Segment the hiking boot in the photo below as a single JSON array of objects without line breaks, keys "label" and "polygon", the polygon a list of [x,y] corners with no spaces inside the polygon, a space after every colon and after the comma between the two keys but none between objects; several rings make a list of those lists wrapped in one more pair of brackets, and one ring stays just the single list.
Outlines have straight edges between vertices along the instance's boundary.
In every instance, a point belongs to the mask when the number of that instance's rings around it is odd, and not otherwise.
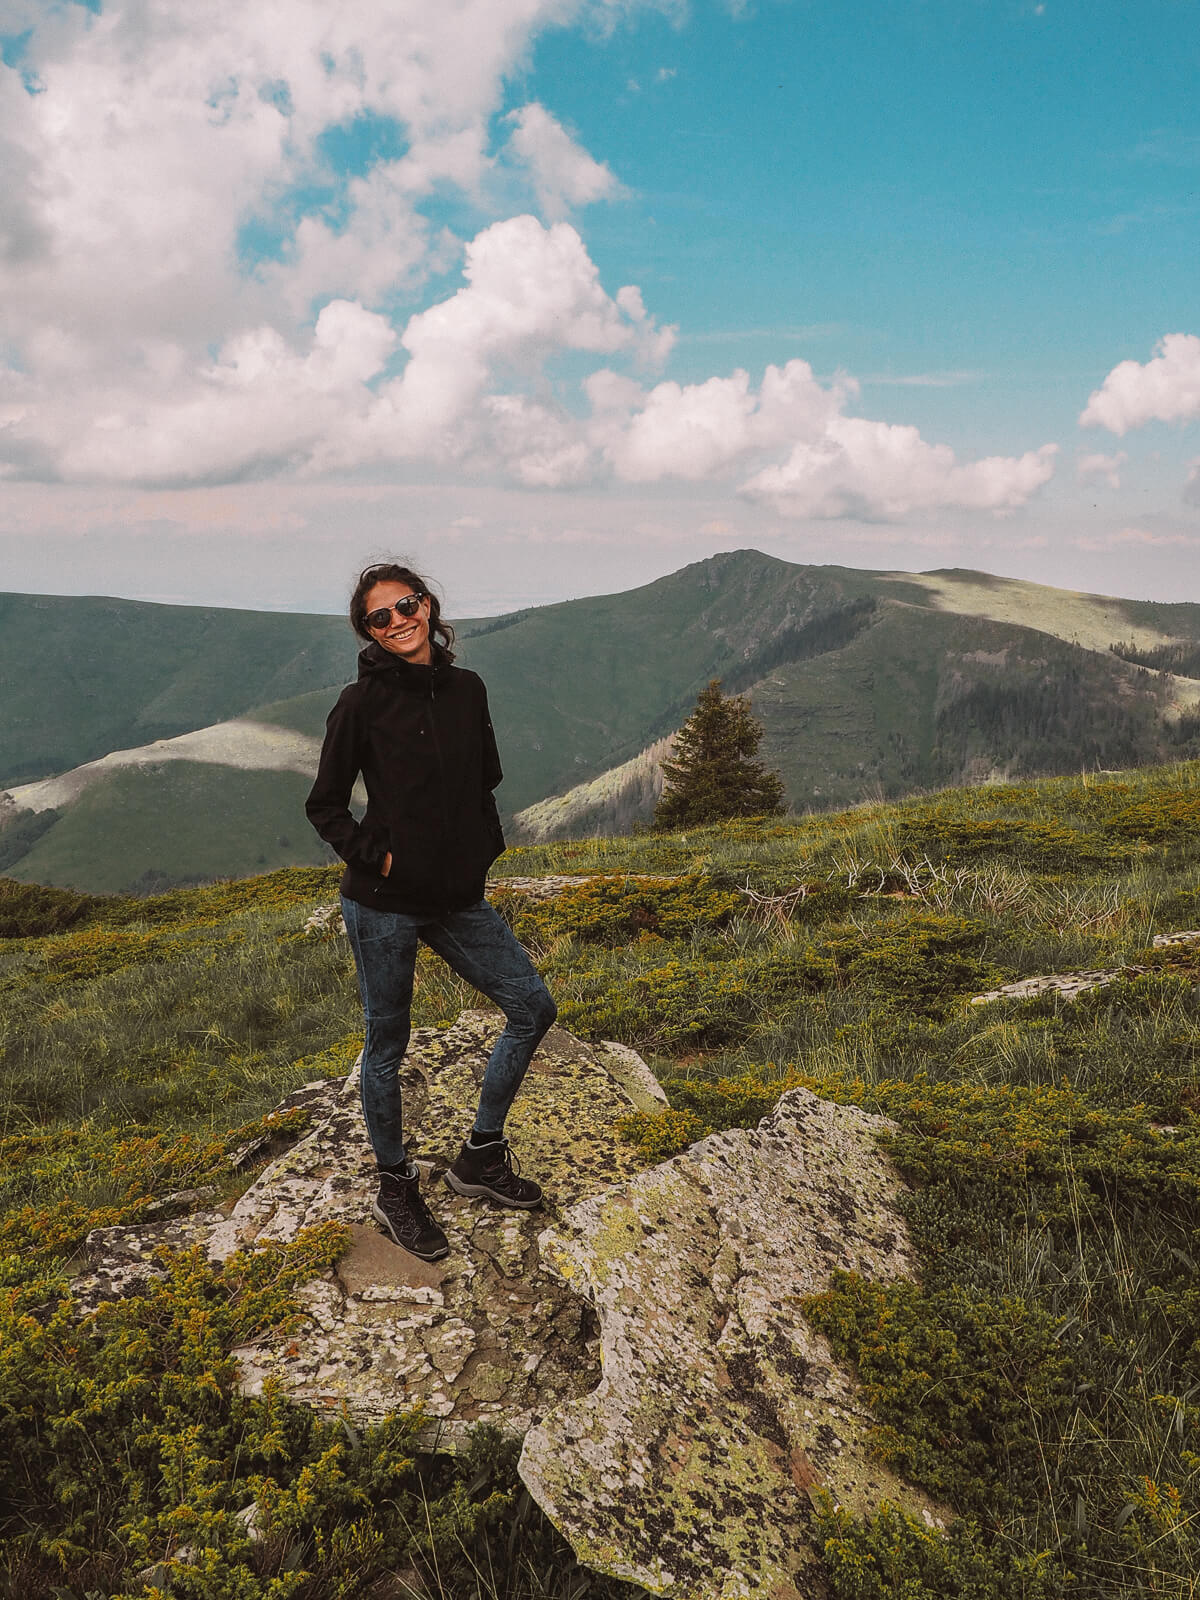
[{"label": "hiking boot", "polygon": [[464,1143],[457,1158],[444,1174],[447,1184],[460,1195],[471,1197],[487,1197],[507,1206],[525,1209],[537,1208],[542,1199],[542,1189],[536,1182],[519,1176],[519,1170],[506,1139],[499,1138],[481,1146]]},{"label": "hiking boot", "polygon": [[411,1167],[409,1176],[381,1171],[379,1175],[379,1192],[371,1207],[372,1214],[397,1245],[425,1261],[433,1261],[448,1255],[449,1247],[445,1234],[432,1216],[419,1191],[419,1176],[415,1167]]}]

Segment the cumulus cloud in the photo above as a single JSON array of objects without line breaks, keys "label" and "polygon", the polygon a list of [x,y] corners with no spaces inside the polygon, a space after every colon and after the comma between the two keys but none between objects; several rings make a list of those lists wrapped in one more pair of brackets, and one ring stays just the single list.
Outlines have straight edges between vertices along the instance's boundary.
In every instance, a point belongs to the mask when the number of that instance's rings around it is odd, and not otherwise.
[{"label": "cumulus cloud", "polygon": [[744,369],[689,386],[665,381],[644,395],[639,389],[615,385],[612,373],[598,372],[586,385],[598,418],[597,435],[605,457],[621,480],[647,483],[667,476],[695,480],[717,475],[752,451],[768,450],[800,435],[820,432],[856,387],[846,379],[827,389],[817,382],[807,361],[793,360],[782,367],[768,366],[757,393]]},{"label": "cumulus cloud", "polygon": [[[847,415],[860,393],[850,377],[820,382],[804,360],[768,367],[757,384],[742,370],[688,384],[656,380],[676,332],[655,322],[635,284],[607,290],[568,212],[620,193],[619,182],[537,101],[500,120],[501,150],[491,143],[506,84],[539,29],[623,0],[345,0],[245,7],[239,0],[107,0],[103,8],[5,0],[28,34],[19,65],[0,67],[0,352],[0,473],[11,480],[200,488],[282,474],[299,478],[407,461],[549,489],[608,478],[625,483],[724,481],[788,514],[898,518],[943,506],[1003,510],[1023,503],[1053,472],[1053,445],[1023,456],[963,463],[913,429]],[[525,169],[544,214],[491,218],[498,169]],[[450,187],[475,224],[459,238],[429,219],[430,200]],[[461,285],[426,305],[430,280],[462,262]]]},{"label": "cumulus cloud", "polygon": [[562,221],[546,229],[535,217],[521,215],[482,231],[466,249],[465,286],[451,297],[410,318],[400,341],[410,357],[402,373],[380,389],[365,427],[355,430],[327,452],[325,464],[353,464],[370,456],[383,459],[418,454],[444,460],[480,456],[483,463],[508,464],[520,481],[545,486],[579,480],[590,454],[571,437],[571,419],[559,409],[512,394],[497,393],[497,378],[537,380],[549,358],[563,351],[658,356],[671,336],[647,317],[639,295],[622,290],[608,297],[578,231]]},{"label": "cumulus cloud", "polygon": [[574,209],[617,195],[620,187],[608,166],[593,159],[541,104],[533,102],[510,114],[508,120],[514,125],[509,144],[514,155],[528,168],[543,214],[552,220],[561,220]]},{"label": "cumulus cloud", "polygon": [[999,511],[1019,508],[1052,477],[1057,446],[1049,443],[1018,458],[994,457],[960,464],[949,446],[928,444],[914,427],[840,416],[832,419],[819,439],[797,443],[783,462],[766,467],[742,484],[742,493],[768,503],[783,514],[811,517],[855,517],[867,520],[894,520],[916,512],[950,508]]},{"label": "cumulus cloud", "polygon": [[1113,490],[1119,489],[1121,483],[1120,470],[1128,459],[1125,451],[1119,451],[1110,456],[1102,453],[1087,454],[1079,458],[1076,465],[1076,476],[1081,483],[1104,483]]},{"label": "cumulus cloud", "polygon": [[1167,334],[1156,347],[1156,355],[1144,365],[1131,360],[1121,362],[1108,374],[1100,388],[1092,393],[1079,420],[1081,426],[1100,426],[1120,436],[1151,421],[1184,421],[1200,417],[1200,337],[1182,333]]}]

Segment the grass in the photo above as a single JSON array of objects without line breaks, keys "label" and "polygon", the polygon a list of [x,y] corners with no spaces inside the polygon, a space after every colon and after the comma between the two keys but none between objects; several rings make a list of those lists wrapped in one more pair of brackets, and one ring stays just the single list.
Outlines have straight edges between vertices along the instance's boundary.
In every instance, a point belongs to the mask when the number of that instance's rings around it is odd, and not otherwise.
[{"label": "grass", "polygon": [[[944,1541],[888,1512],[863,1522],[827,1506],[818,1519],[834,1600],[976,1596],[976,1600],[1195,1596],[1200,1543],[1200,947],[1149,948],[1154,932],[1200,926],[1200,764],[951,792],[827,815],[510,850],[500,875],[605,874],[547,903],[497,895],[578,1033],[627,1040],[654,1062],[672,1110],[631,1118],[625,1134],[660,1159],[718,1127],[754,1124],[792,1083],[888,1114],[896,1125],[888,1148],[909,1183],[908,1222],[922,1265],[921,1282],[881,1289],[845,1274],[805,1310],[858,1375],[875,1416],[877,1452],[961,1515]],[[12,1252],[0,1271],[0,1457],[10,1460],[0,1573],[32,1600],[94,1592],[149,1595],[135,1573],[170,1553],[182,1519],[203,1533],[210,1596],[334,1597],[353,1565],[356,1590],[543,1600],[635,1593],[581,1571],[515,1481],[511,1456],[485,1438],[470,1466],[414,1457],[398,1418],[391,1433],[340,1437],[277,1410],[240,1410],[219,1332],[243,1315],[244,1283],[182,1265],[151,1316],[155,1328],[213,1326],[219,1331],[174,1374],[145,1345],[148,1310],[133,1307],[76,1335],[47,1315],[55,1275],[91,1226],[139,1217],[153,1198],[203,1180],[231,1190],[226,1152],[298,1082],[346,1069],[361,1023],[345,942],[303,934],[308,911],[333,897],[335,874],[317,867],[140,900],[0,892],[2,1020],[0,1024],[0,1249]],[[1034,973],[1133,964],[1148,969],[1068,1003],[1056,995],[970,1006],[972,994]],[[447,1021],[478,999],[436,962],[420,962],[416,1020]],[[250,1493],[276,1507],[277,1534],[250,1551],[231,1521]],[[99,1476],[80,1457],[82,1417],[112,1429],[112,1468]],[[130,1444],[132,1417],[188,1470],[151,1473]],[[117,1371],[136,1349],[140,1387],[121,1387]],[[150,1405],[171,1384],[182,1385],[171,1413]],[[638,873],[679,875],[673,885],[640,883]],[[273,1277],[284,1316],[289,1266]]]}]

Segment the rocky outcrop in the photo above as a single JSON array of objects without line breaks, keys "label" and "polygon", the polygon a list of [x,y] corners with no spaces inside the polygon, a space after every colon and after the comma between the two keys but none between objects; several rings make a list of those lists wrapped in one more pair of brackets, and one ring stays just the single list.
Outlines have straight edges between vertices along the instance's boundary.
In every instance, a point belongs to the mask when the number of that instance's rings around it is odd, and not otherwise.
[{"label": "rocky outcrop", "polygon": [[[465,1137],[499,1019],[492,1013],[466,1013],[451,1029],[415,1033],[402,1078],[411,1153],[424,1173],[425,1193],[452,1246],[446,1260],[427,1265],[394,1246],[368,1221],[375,1180],[353,1075],[314,1130],[263,1174],[208,1240],[209,1256],[219,1260],[247,1242],[290,1239],[303,1228],[330,1218],[350,1223],[353,1243],[334,1273],[300,1291],[308,1324],[302,1335],[272,1340],[237,1351],[247,1389],[254,1392],[270,1377],[291,1397],[322,1407],[344,1406],[358,1420],[377,1420],[391,1410],[419,1404],[444,1438],[485,1420],[522,1434],[535,1416],[592,1385],[597,1377],[594,1318],[567,1286],[541,1263],[537,1240],[546,1217],[460,1199],[439,1180]],[[618,1121],[635,1109],[664,1104],[661,1090],[643,1066],[639,1077],[622,1047],[592,1047],[555,1028],[543,1043],[509,1119],[508,1133],[523,1169],[544,1185],[553,1202],[570,1206],[645,1164],[617,1132]]]},{"label": "rocky outcrop", "polygon": [[[410,1148],[425,1177],[424,1192],[450,1240],[451,1255],[430,1266],[394,1246],[369,1219],[376,1177],[358,1102],[357,1076],[308,1084],[284,1104],[308,1110],[311,1130],[281,1153],[267,1141],[234,1154],[234,1166],[274,1157],[228,1214],[206,1211],[182,1220],[97,1231],[88,1242],[91,1272],[74,1286],[83,1306],[139,1289],[157,1270],[158,1247],[201,1244],[215,1262],[254,1242],[290,1240],[306,1227],[331,1219],[349,1224],[352,1244],[333,1272],[300,1290],[304,1327],[236,1351],[247,1391],[258,1391],[269,1378],[291,1398],[370,1422],[393,1410],[421,1405],[430,1420],[430,1442],[448,1443],[477,1422],[491,1421],[519,1434],[560,1400],[586,1392],[599,1379],[594,1315],[567,1284],[542,1264],[537,1240],[548,1213],[514,1212],[457,1197],[439,1179],[467,1133],[489,1052],[502,1020],[493,1013],[465,1013],[452,1028],[416,1030],[403,1072],[403,1091]],[[554,1028],[538,1052],[508,1122],[509,1139],[525,1170],[544,1185],[552,1204],[568,1207],[635,1173],[646,1162],[616,1130],[624,1115],[666,1105],[662,1089],[636,1053],[620,1045],[592,1046]]]},{"label": "rocky outcrop", "polygon": [[[531,1491],[590,1565],[680,1600],[730,1600],[741,1595],[806,1600],[824,1593],[812,1531],[812,1495],[824,1488],[841,1504],[868,1511],[887,1499],[937,1523],[942,1513],[870,1460],[867,1418],[852,1381],[804,1320],[801,1298],[824,1288],[835,1265],[884,1279],[913,1270],[898,1209],[899,1180],[877,1144],[885,1120],[793,1090],[756,1130],[718,1133],[652,1169],[617,1129],[624,1115],[665,1105],[662,1091],[636,1052],[619,1045],[588,1045],[557,1028],[546,1037],[508,1121],[511,1141],[526,1171],[547,1188],[547,1210],[520,1213],[457,1197],[439,1179],[465,1132],[499,1019],[491,1013],[465,1013],[453,1027],[415,1032],[402,1080],[411,1146],[452,1249],[445,1260],[428,1265],[397,1248],[368,1220],[375,1175],[358,1104],[356,1075],[309,1084],[290,1099],[310,1112],[311,1129],[285,1150],[267,1143],[235,1153],[236,1164],[269,1163],[234,1206],[92,1235],[91,1274],[77,1286],[87,1301],[135,1290],[158,1270],[156,1247],[200,1244],[215,1261],[256,1242],[289,1240],[309,1225],[336,1218],[348,1224],[352,1244],[335,1269],[300,1289],[303,1323],[237,1350],[244,1388],[255,1393],[270,1380],[290,1398],[368,1422],[419,1404],[428,1418],[427,1444],[453,1448],[474,1424],[488,1421],[525,1438],[520,1470]],[[172,1206],[211,1203],[200,1193],[173,1197]]]},{"label": "rocky outcrop", "polygon": [[876,1510],[884,1498],[936,1524],[944,1514],[872,1460],[866,1442],[871,1422],[850,1380],[803,1318],[799,1301],[825,1288],[835,1266],[881,1280],[913,1272],[913,1262],[896,1206],[901,1183],[877,1146],[886,1119],[824,1101],[797,1088],[753,1131],[725,1131],[571,1209],[541,1239],[542,1258],[597,1309],[602,1377],[593,1391],[557,1405],[526,1437],[519,1471],[532,1492],[589,1565],[680,1600],[722,1600],[759,1595],[791,1600],[825,1593],[812,1533],[812,1495],[821,1488],[855,1511]]}]

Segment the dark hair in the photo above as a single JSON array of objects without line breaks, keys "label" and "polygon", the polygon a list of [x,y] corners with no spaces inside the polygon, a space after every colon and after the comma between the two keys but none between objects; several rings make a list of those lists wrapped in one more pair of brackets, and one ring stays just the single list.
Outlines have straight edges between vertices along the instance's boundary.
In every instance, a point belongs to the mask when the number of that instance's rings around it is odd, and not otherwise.
[{"label": "dark hair", "polygon": [[429,600],[429,630],[431,638],[438,646],[446,660],[453,662],[454,629],[440,616],[440,603],[429,582],[407,566],[393,562],[380,562],[364,567],[357,580],[349,602],[349,617],[352,628],[360,638],[371,642],[372,636],[366,625],[366,596],[375,585],[386,582],[400,582]]}]

